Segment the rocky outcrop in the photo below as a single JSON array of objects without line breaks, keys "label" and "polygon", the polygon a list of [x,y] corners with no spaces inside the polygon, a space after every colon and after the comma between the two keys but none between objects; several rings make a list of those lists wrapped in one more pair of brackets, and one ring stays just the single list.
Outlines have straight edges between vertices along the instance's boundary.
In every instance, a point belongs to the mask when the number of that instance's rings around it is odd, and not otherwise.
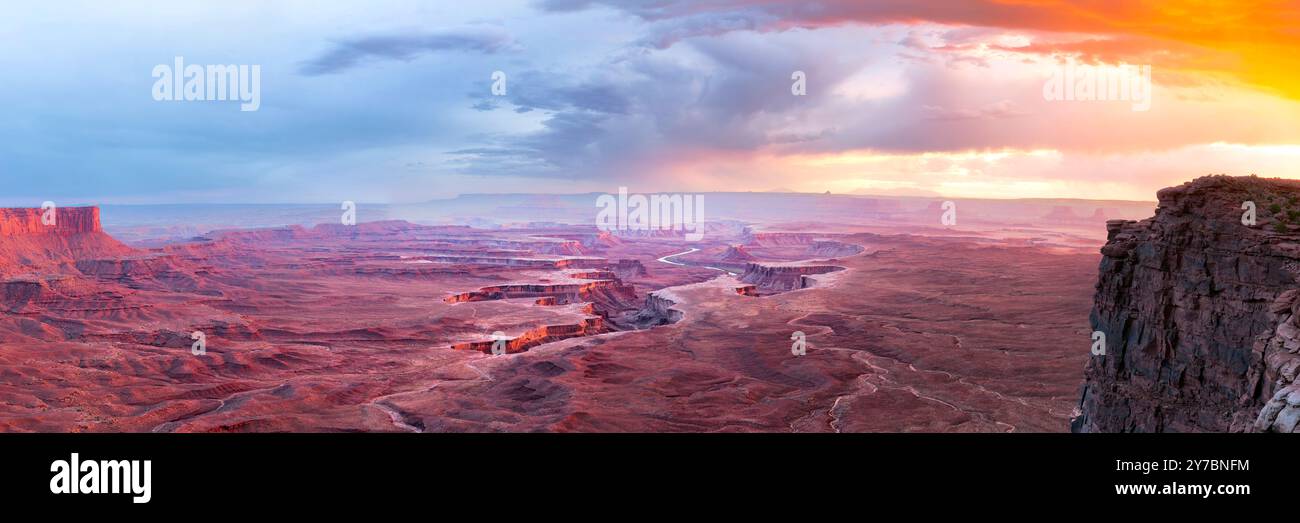
[{"label": "rocky outcrop", "polygon": [[736,263],[737,262],[747,262],[757,260],[743,245],[735,245],[733,246],[729,246],[724,253],[720,256],[719,261]]},{"label": "rocky outcrop", "polygon": [[1300,368],[1300,316],[1300,290],[1292,289],[1282,293],[1270,308],[1270,312],[1277,321],[1277,327],[1271,334],[1267,333],[1258,340],[1255,349],[1261,352],[1264,362],[1261,384],[1272,384],[1273,394],[1260,410],[1253,423],[1248,428],[1239,424],[1233,428],[1264,432],[1295,432],[1300,421],[1300,384],[1295,381]]},{"label": "rocky outcrop", "polygon": [[866,250],[861,246],[832,240],[815,240],[808,246],[807,254],[823,257],[842,257],[856,255]]},{"label": "rocky outcrop", "polygon": [[[1294,379],[1300,364],[1300,301],[1297,278],[1300,273],[1300,203],[1300,182],[1250,177],[1211,176],[1160,191],[1155,216],[1140,222],[1117,220],[1107,221],[1108,239],[1104,246],[1091,321],[1093,330],[1104,334],[1105,354],[1089,356],[1078,414],[1072,421],[1072,431],[1085,432],[1293,431],[1300,416],[1300,399]],[[1252,203],[1256,216],[1252,225],[1247,218]],[[1089,339],[1080,337],[1080,351],[1089,347]]]},{"label": "rocky outcrop", "polygon": [[485,287],[480,290],[456,294],[443,299],[448,303],[456,303],[517,298],[536,298],[550,296],[568,300],[572,302],[580,301],[587,302],[614,295],[630,300],[635,294],[632,287],[622,284],[619,280],[610,279],[578,284],[513,284]]},{"label": "rocky outcrop", "polygon": [[611,280],[618,279],[618,277],[613,271],[597,270],[593,270],[591,271],[577,271],[568,273],[569,277],[576,279],[603,280]]},{"label": "rocky outcrop", "polygon": [[8,237],[51,234],[62,235],[85,233],[102,232],[99,218],[100,214],[98,207],[52,208],[52,223],[47,225],[42,220],[47,211],[39,208],[10,208],[0,209],[0,237]]},{"label": "rocky outcrop", "polygon": [[843,270],[843,267],[823,265],[768,265],[750,262],[746,265],[745,270],[739,279],[743,282],[753,284],[765,290],[786,291],[805,288],[812,284],[807,276]]},{"label": "rocky outcrop", "polygon": [[132,250],[104,233],[99,222],[99,209],[94,207],[53,208],[53,222],[48,225],[41,220],[45,211],[38,208],[0,209],[0,274],[14,274],[31,272],[38,269],[53,272],[67,272],[73,263],[86,258],[122,256],[132,254]]},{"label": "rocky outcrop", "polygon": [[131,288],[144,288],[174,291],[196,291],[200,286],[194,271],[178,260],[175,255],[155,254],[144,256],[78,260],[75,264],[76,269],[85,276],[116,282]]},{"label": "rocky outcrop", "polygon": [[619,259],[611,268],[614,273],[621,279],[628,279],[647,275],[648,273],[645,267],[639,260],[629,259]]},{"label": "rocky outcrop", "polygon": [[635,323],[641,328],[670,324],[679,321],[683,318],[683,312],[672,307],[677,304],[674,300],[659,293],[652,293],[646,296],[644,304],[635,317]]},{"label": "rocky outcrop", "polygon": [[522,334],[513,338],[503,338],[499,340],[474,341],[454,344],[451,348],[455,350],[475,350],[489,354],[493,354],[493,346],[499,341],[505,341],[500,348],[507,354],[513,354],[526,351],[539,345],[570,338],[599,334],[608,331],[601,317],[583,318],[579,323],[570,325],[547,325],[528,330]]},{"label": "rocky outcrop", "polygon": [[810,244],[820,236],[814,233],[778,232],[754,232],[747,227],[742,235],[742,239],[746,245],[763,246],[789,246],[806,245]]}]

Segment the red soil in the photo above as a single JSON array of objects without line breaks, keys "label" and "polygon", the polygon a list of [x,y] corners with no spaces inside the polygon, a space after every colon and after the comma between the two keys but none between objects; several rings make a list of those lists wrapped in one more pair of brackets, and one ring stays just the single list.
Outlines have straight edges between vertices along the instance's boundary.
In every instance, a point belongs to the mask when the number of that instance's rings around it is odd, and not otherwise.
[{"label": "red soil", "polygon": [[[625,431],[1063,431],[1075,399],[1086,352],[1087,313],[1097,256],[1067,249],[1010,246],[983,238],[930,238],[898,235],[761,232],[707,239],[678,265],[657,260],[686,250],[678,237],[617,237],[578,225],[547,230],[482,230],[389,222],[220,232],[190,243],[133,251],[99,231],[96,210],[68,210],[67,229],[54,234],[33,228],[27,211],[6,213],[0,300],[0,431],[482,431],[486,430]],[[729,247],[744,242],[754,265],[749,284],[708,265]],[[807,333],[807,355],[792,356],[789,338],[794,330]],[[508,340],[506,355],[491,356],[492,333],[501,331]],[[206,335],[206,354],[192,354],[194,330]]]}]

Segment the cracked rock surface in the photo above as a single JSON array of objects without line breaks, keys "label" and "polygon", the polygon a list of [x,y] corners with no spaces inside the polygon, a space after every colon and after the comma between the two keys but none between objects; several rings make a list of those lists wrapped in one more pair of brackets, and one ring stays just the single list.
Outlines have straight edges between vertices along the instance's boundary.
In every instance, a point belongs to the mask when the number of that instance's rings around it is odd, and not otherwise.
[{"label": "cracked rock surface", "polygon": [[1094,330],[1105,333],[1106,355],[1093,356],[1087,362],[1079,412],[1070,425],[1075,432],[1243,432],[1260,431],[1293,432],[1300,421],[1300,389],[1294,381],[1300,362],[1300,283],[1300,182],[1252,177],[1209,176],[1160,191],[1155,216],[1141,221],[1112,220],[1107,223],[1108,240],[1104,248],[1090,321]]}]

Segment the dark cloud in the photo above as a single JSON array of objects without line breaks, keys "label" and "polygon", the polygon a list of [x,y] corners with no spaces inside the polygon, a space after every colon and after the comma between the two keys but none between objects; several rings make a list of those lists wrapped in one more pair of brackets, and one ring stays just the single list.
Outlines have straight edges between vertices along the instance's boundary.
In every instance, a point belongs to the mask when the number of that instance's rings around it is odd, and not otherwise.
[{"label": "dark cloud", "polygon": [[[493,173],[491,163],[516,166],[520,158],[533,158],[532,171],[511,170],[509,174],[523,176],[605,177],[691,155],[695,152],[756,150],[773,144],[794,144],[818,141],[835,132],[825,126],[809,129],[786,128],[793,122],[805,121],[807,112],[823,104],[832,89],[864,66],[861,52],[827,52],[819,37],[804,33],[775,41],[756,35],[738,35],[692,40],[692,60],[683,60],[670,50],[636,53],[586,71],[580,79],[559,72],[527,71],[509,76],[507,96],[489,96],[485,87],[472,97],[474,109],[512,106],[515,112],[541,111],[546,114],[539,131],[491,138],[495,148],[457,151],[475,164],[476,172]],[[792,71],[804,71],[814,93],[806,97],[791,94]]]},{"label": "dark cloud", "polygon": [[582,10],[591,6],[591,0],[542,0],[535,3],[539,8],[545,11],[556,12],[568,12]]},{"label": "dark cloud", "polygon": [[357,66],[366,61],[377,60],[390,60],[409,61],[424,53],[440,51],[465,51],[492,54],[507,48],[513,44],[510,36],[500,29],[491,27],[472,27],[467,28],[420,34],[370,36],[335,42],[331,48],[320,55],[301,64],[298,71],[303,75],[312,76],[338,73]]}]

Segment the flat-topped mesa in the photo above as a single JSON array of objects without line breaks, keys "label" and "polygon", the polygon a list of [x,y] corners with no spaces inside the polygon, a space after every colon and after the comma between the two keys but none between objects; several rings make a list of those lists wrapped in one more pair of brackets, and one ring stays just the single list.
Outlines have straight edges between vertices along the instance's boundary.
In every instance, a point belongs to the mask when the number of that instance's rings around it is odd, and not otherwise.
[{"label": "flat-topped mesa", "polygon": [[[1108,240],[1103,249],[1090,324],[1104,335],[1105,354],[1089,356],[1079,410],[1070,427],[1076,432],[1295,431],[1300,420],[1300,396],[1295,378],[1300,368],[1300,217],[1300,181],[1241,177],[1211,176],[1159,191],[1156,215],[1143,221],[1108,220]],[[1081,336],[1078,350],[1087,352],[1092,341]]]},{"label": "flat-topped mesa", "polygon": [[800,232],[781,232],[777,231],[765,232],[757,232],[747,229],[742,234],[742,239],[745,245],[760,246],[780,246],[807,245],[824,236],[816,233]]},{"label": "flat-topped mesa", "polygon": [[605,270],[591,270],[589,271],[579,271],[568,273],[568,276],[575,279],[602,280],[615,280],[620,278],[614,272]]},{"label": "flat-topped mesa", "polygon": [[762,289],[780,291],[787,291],[805,288],[811,285],[808,276],[844,270],[842,267],[826,265],[770,265],[751,262],[746,264],[744,272],[739,279],[745,283],[753,284]]},{"label": "flat-topped mesa", "polygon": [[7,237],[56,234],[61,235],[102,232],[98,207],[57,207],[51,210],[52,223],[48,225],[42,221],[47,211],[40,208],[0,208],[0,237]]},{"label": "flat-topped mesa", "polygon": [[813,241],[809,246],[806,252],[811,255],[817,256],[834,257],[844,257],[856,255],[866,250],[862,246],[831,240],[819,239]]},{"label": "flat-topped mesa", "polygon": [[[577,324],[555,325],[545,325],[531,329],[516,337],[500,340],[505,342],[499,347],[507,354],[513,354],[523,352],[539,345],[570,338],[587,336],[609,332],[602,317],[597,316],[582,319]],[[492,355],[494,346],[499,340],[486,340],[457,343],[450,347],[454,350],[474,350]]]},{"label": "flat-topped mesa", "polygon": [[99,209],[95,207],[55,208],[51,225],[42,222],[43,209],[0,209],[0,275],[26,274],[41,271],[55,273],[75,273],[74,263],[81,260],[114,258],[138,254],[102,231],[99,221]]},{"label": "flat-topped mesa", "polygon": [[633,288],[615,279],[578,283],[526,284],[509,284],[484,287],[478,290],[451,295],[444,298],[445,303],[457,303],[518,298],[537,298],[549,296],[566,299],[570,302],[585,301],[593,301],[598,295],[615,294],[626,300],[634,299],[635,295]]}]

